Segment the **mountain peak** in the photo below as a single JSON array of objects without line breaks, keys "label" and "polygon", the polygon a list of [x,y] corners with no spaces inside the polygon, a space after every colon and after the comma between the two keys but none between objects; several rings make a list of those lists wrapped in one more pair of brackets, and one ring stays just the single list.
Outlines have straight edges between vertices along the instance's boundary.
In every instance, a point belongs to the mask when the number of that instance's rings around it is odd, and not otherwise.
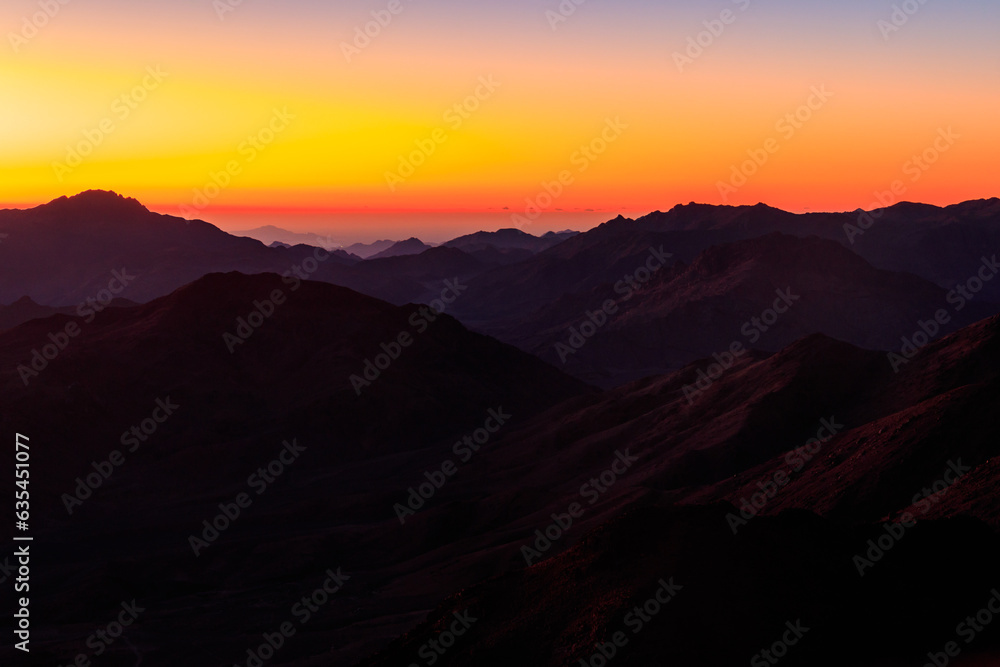
[{"label": "mountain peak", "polygon": [[909,218],[925,218],[933,216],[941,212],[941,208],[935,205],[905,201],[901,201],[880,210],[888,212],[895,215],[905,216]]},{"label": "mountain peak", "polygon": [[392,246],[385,250],[369,257],[369,259],[381,259],[403,255],[412,255],[419,254],[432,247],[415,237],[404,240],[396,242]]},{"label": "mountain peak", "polygon": [[698,210],[700,211],[727,208],[732,208],[728,206],[719,206],[711,204],[696,202],[692,201],[686,204],[679,203],[670,208],[667,212],[669,213]]},{"label": "mountain peak", "polygon": [[137,200],[133,198],[127,198],[112,191],[96,190],[88,190],[79,194],[69,197],[64,196],[50,202],[43,206],[56,210],[78,210],[92,212],[149,213],[148,209]]}]

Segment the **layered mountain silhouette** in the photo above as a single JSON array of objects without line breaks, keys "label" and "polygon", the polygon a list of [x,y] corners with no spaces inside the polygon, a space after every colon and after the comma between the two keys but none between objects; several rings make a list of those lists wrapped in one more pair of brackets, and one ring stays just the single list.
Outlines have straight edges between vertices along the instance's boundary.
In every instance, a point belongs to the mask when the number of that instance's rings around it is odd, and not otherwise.
[{"label": "layered mountain silhouette", "polygon": [[[324,439],[334,430],[343,438],[365,443],[381,428],[397,428],[395,447],[404,447],[451,428],[473,409],[472,403],[507,398],[505,384],[525,398],[509,397],[510,408],[533,409],[566,393],[584,391],[585,385],[518,350],[466,330],[450,316],[417,306],[397,307],[340,287],[310,281],[297,283],[272,274],[249,276],[232,273],[209,275],[167,296],[138,307],[107,309],[88,322],[86,318],[58,315],[30,322],[6,332],[0,349],[3,386],[10,390],[11,408],[28,415],[52,386],[75,384],[82,407],[112,403],[120,407],[148,392],[194,393],[184,400],[203,406],[199,410],[225,412],[228,401],[234,414],[257,401],[269,407],[258,424],[247,422],[240,428],[250,434],[272,429],[267,424],[282,421],[276,406],[285,405],[287,423],[295,423],[294,413],[308,405],[324,405]],[[51,342],[48,333],[64,331],[71,321],[82,330],[43,371],[30,366],[33,351]],[[392,404],[395,415],[412,409],[415,421],[393,427],[373,417],[399,395],[395,381],[411,386],[411,377],[423,378],[407,403]],[[136,383],[107,392],[122,367],[109,367],[100,360],[112,354],[142,378],[142,392]],[[482,374],[451,372],[464,353]],[[366,361],[387,354],[393,359],[388,369],[366,369]],[[103,391],[90,395],[75,379],[83,372]],[[408,336],[412,344],[397,350],[402,333]],[[26,381],[18,366],[36,370]],[[352,375],[366,380],[360,391]],[[528,387],[522,381],[537,373]],[[373,413],[363,416],[365,404]],[[484,383],[478,388],[464,382]],[[152,341],[170,342],[158,347]]]},{"label": "layered mountain silhouette", "polygon": [[501,251],[514,250],[524,250],[537,253],[559,244],[563,241],[578,234],[570,231],[558,232],[549,232],[540,237],[537,237],[517,229],[500,229],[495,232],[478,232],[460,237],[447,242],[443,246],[459,248],[468,252],[480,251],[491,247]]},{"label": "layered mountain silhouette", "polygon": [[371,256],[371,259],[377,259],[420,254],[432,247],[415,238],[411,238],[406,240],[397,242],[388,248]]},{"label": "layered mountain silhouette", "polygon": [[[966,625],[963,638],[953,633],[957,620],[982,610],[994,594],[990,587],[1000,546],[996,534],[982,525],[933,523],[897,546],[892,554],[902,562],[863,579],[849,566],[861,546],[886,534],[878,525],[848,528],[801,512],[760,519],[740,539],[712,527],[723,525],[731,509],[721,506],[677,508],[652,498],[591,533],[573,549],[538,566],[497,576],[457,593],[432,611],[422,624],[361,665],[371,667],[405,664],[416,655],[430,655],[458,620],[477,619],[438,664],[461,667],[509,665],[513,662],[549,667],[586,664],[611,657],[615,664],[632,666],[672,664],[724,666],[773,663],[779,654],[781,664],[878,667],[920,663],[957,639],[964,643],[973,627]],[[976,635],[976,655],[955,664],[980,667],[996,663],[998,639],[995,629]],[[913,586],[918,575],[921,581],[947,579],[948,586]]]},{"label": "layered mountain silhouette", "polygon": [[[23,324],[0,335],[0,394],[3,398],[2,428],[30,432],[33,442],[50,442],[33,457],[37,506],[34,527],[78,556],[38,561],[38,573],[54,586],[38,592],[38,607],[59,625],[125,587],[142,600],[159,599],[157,615],[193,605],[219,564],[211,550],[201,561],[193,554],[185,531],[201,534],[202,513],[214,514],[225,496],[247,490],[246,476],[278,455],[283,442],[295,440],[307,449],[303,463],[281,480],[289,495],[277,505],[264,503],[256,519],[244,521],[253,549],[241,537],[215,552],[223,554],[235,547],[244,568],[283,566],[257,550],[273,548],[259,541],[276,519],[316,545],[314,555],[357,570],[362,563],[328,541],[343,528],[343,538],[385,511],[395,520],[389,498],[405,492],[390,471],[406,471],[414,460],[439,461],[463,432],[475,433],[493,413],[507,429],[562,399],[590,392],[590,388],[516,349],[467,331],[452,318],[419,306],[398,307],[334,286],[305,281],[296,289],[276,275],[247,275],[211,274],[167,296],[141,306],[103,310],[92,321],[60,314]],[[66,499],[113,449],[126,450],[120,436],[164,405],[177,405],[173,413],[89,499],[67,506]],[[383,467],[387,475],[359,476],[348,484],[357,491],[331,493],[332,478],[363,464]],[[33,365],[34,355],[72,323],[80,329],[44,367]],[[237,651],[247,619],[233,616],[231,626],[210,643]],[[153,543],[135,538],[152,530],[161,534],[160,555],[148,560]],[[45,596],[69,586],[81,596],[61,602]],[[172,572],[158,583],[152,573],[163,566]],[[339,618],[335,612],[318,629]],[[326,515],[325,529],[314,522]],[[351,593],[341,604],[355,604]]]},{"label": "layered mountain silhouette", "polygon": [[[732,644],[714,658],[718,664],[753,654],[786,622],[804,619],[816,638],[794,664],[827,664],[871,637],[870,619],[886,616],[910,639],[947,631],[951,617],[988,588],[997,549],[990,507],[969,511],[971,489],[990,483],[997,449],[989,404],[996,394],[998,318],[988,319],[924,347],[895,374],[884,353],[869,352],[820,336],[808,337],[772,356],[749,352],[691,402],[683,387],[697,381],[698,365],[601,394],[508,346],[469,332],[447,315],[418,332],[412,322],[430,314],[416,306],[400,308],[338,287],[305,281],[296,291],[275,275],[216,274],[143,306],[109,309],[97,315],[26,387],[16,368],[73,319],[59,314],[0,333],[4,425],[51,444],[32,463],[48,509],[38,511],[38,534],[62,557],[40,559],[39,612],[59,624],[80,622],[98,602],[136,596],[148,604],[147,633],[131,642],[150,664],[167,664],[193,648],[236,661],[329,568],[340,568],[352,578],[281,659],[288,664],[348,664],[378,652],[369,664],[389,664],[418,649],[447,615],[469,609],[478,620],[467,644],[449,652],[446,664],[500,664],[517,650],[532,664],[557,665],[588,658],[633,607],[655,594],[661,577],[686,586],[655,630],[637,637],[621,656],[624,664],[693,658],[724,626]],[[876,523],[915,510],[913,497],[959,461],[970,470],[935,507],[939,515],[894,554],[912,567],[943,574],[961,562],[964,586],[932,591],[934,614],[916,606],[913,597],[886,596],[909,579],[888,561],[877,579],[858,576],[852,558],[884,529]],[[197,557],[188,542],[226,501],[247,490],[247,475],[274,458],[291,438],[306,448],[302,458]],[[834,424],[834,438],[759,514],[806,509],[824,517],[752,517],[735,537],[729,523],[741,504],[825,423]],[[87,499],[67,512],[65,496],[121,443],[118,435],[153,412],[158,398],[176,404],[176,412]],[[527,570],[522,549],[575,501],[586,510]],[[404,331],[414,339],[359,395],[350,380]],[[459,470],[401,524],[398,507],[449,460]],[[278,290],[287,297],[231,354],[225,337]],[[511,420],[466,461],[452,446],[484,424],[492,409]],[[580,488],[612,466],[624,449],[636,461],[602,492]],[[202,630],[184,646],[172,649],[164,634],[178,613]],[[60,644],[44,643],[44,655],[68,660]],[[796,562],[811,584],[789,573],[785,562]],[[111,653],[123,661],[132,649],[121,645]],[[721,598],[725,615],[708,621]],[[830,644],[847,632],[853,642]],[[766,591],[769,610],[757,609]]]},{"label": "layered mountain silhouette", "polygon": [[[0,233],[8,234],[0,248],[0,303],[12,303],[26,296],[38,304],[57,307],[76,306],[106,289],[115,271],[125,270],[136,277],[119,296],[140,303],[162,296],[208,273],[236,270],[247,274],[269,272],[343,285],[400,305],[415,301],[427,301],[444,287],[443,280],[471,274],[451,275],[448,259],[437,265],[434,260],[452,255],[429,255],[425,260],[424,280],[415,280],[409,267],[400,276],[393,273],[391,264],[376,270],[352,270],[363,258],[384,258],[422,254],[431,248],[416,239],[396,243],[384,242],[316,253],[328,242],[315,235],[287,235],[279,228],[262,228],[241,233],[255,235],[264,241],[228,234],[207,223],[151,213],[137,201],[110,192],[89,191],[73,197],[64,197],[34,209],[0,211]],[[466,263],[479,267],[475,274],[531,255],[509,255],[507,249],[481,243],[474,260]]]},{"label": "layered mountain silhouette", "polygon": [[23,297],[10,305],[0,306],[0,330],[8,329],[28,321],[49,316],[58,312],[71,312],[68,308],[62,310],[37,304],[29,297]]},{"label": "layered mountain silhouette", "polygon": [[[550,460],[585,461],[581,468],[600,469],[599,461],[627,442],[638,461],[562,539],[577,545],[561,555],[496,577],[458,593],[428,615],[427,621],[364,665],[393,665],[432,639],[455,613],[467,610],[481,619],[445,664],[506,664],[516,655],[534,665],[561,665],[587,661],[621,629],[629,643],[616,659],[623,664],[739,664],[770,645],[787,621],[803,620],[813,637],[788,655],[788,664],[916,665],[954,638],[955,624],[982,609],[992,593],[999,513],[994,498],[998,424],[988,406],[996,402],[1000,319],[991,317],[923,349],[898,376],[887,367],[884,357],[818,336],[809,337],[768,358],[742,360],[690,406],[682,390],[696,367],[557,408],[522,430],[515,445],[521,458],[535,460],[538,473],[519,477],[521,488],[548,489],[557,499],[528,522],[542,527],[554,521],[543,513],[579,502],[586,473],[556,489],[556,465],[545,466],[547,442],[565,442]],[[636,608],[652,598],[666,577],[685,587],[655,621],[657,629],[633,635]],[[518,468],[511,451],[508,458],[492,450],[481,464],[498,480]],[[995,629],[976,638],[982,665],[997,660],[1000,636]],[[589,533],[593,512],[605,521]]]},{"label": "layered mountain silhouette", "polygon": [[[335,249],[334,245],[325,237],[317,234],[294,232],[271,225],[267,225],[249,230],[229,232],[234,236],[254,238],[268,246],[281,245],[285,246],[304,245],[311,245],[328,249]],[[364,255],[358,254],[359,259]],[[344,250],[350,254],[351,250]]]},{"label": "layered mountain silhouette", "polygon": [[[690,264],[681,262],[652,274],[646,282],[607,284],[564,296],[521,319],[484,328],[517,345],[593,381],[612,386],[627,380],[678,368],[697,358],[728,352],[732,345],[774,351],[812,333],[820,333],[870,349],[900,349],[906,339],[921,331],[918,322],[931,321],[936,337],[999,311],[999,306],[979,300],[970,301],[916,276],[876,269],[856,254],[831,241],[776,234],[715,246],[699,254]],[[614,301],[614,313],[599,315],[607,300]],[[947,323],[933,323],[937,312],[946,311]]]},{"label": "layered mountain silhouette", "polygon": [[394,245],[395,241],[387,240],[380,240],[372,243],[355,243],[345,248],[345,251],[365,259],[367,259],[374,255],[386,250]]},{"label": "layered mountain silhouette", "polygon": [[[12,328],[23,323],[57,314],[71,315],[77,313],[77,308],[69,307],[59,308],[37,304],[29,297],[24,297],[7,306],[0,305],[0,331]],[[129,307],[139,305],[123,298],[114,298],[106,304],[108,308]],[[86,317],[93,309],[88,309],[85,303],[84,310]]]},{"label": "layered mountain silhouette", "polygon": [[[813,235],[834,240],[850,248],[879,268],[916,274],[949,289],[976,276],[984,257],[991,258],[1000,250],[1000,198],[967,202],[945,207],[905,202],[870,211],[794,214],[760,204],[750,207],[714,206],[695,204],[677,206],[665,213],[656,212],[635,220],[621,220],[617,225],[623,228],[662,231],[708,232],[721,241],[750,238],[775,232],[803,236]],[[1000,284],[991,281],[984,286],[983,295],[987,300],[1000,301]]]},{"label": "layered mountain silhouette", "polygon": [[[540,665],[776,664],[888,666],[933,663],[951,641],[962,650],[952,664],[979,667],[1000,662],[1000,624],[984,624],[969,640],[956,626],[988,607],[997,587],[1000,364],[1000,322],[985,287],[957,301],[957,284],[879,262],[829,231],[854,214],[798,216],[768,208],[686,206],[637,220],[619,219],[545,247],[508,230],[471,236],[414,254],[359,261],[343,252],[318,261],[314,245],[270,248],[199,223],[152,214],[133,200],[94,191],[27,211],[0,212],[1,254],[23,267],[51,252],[50,271],[0,272],[0,378],[0,429],[31,436],[32,533],[39,548],[32,563],[33,658],[45,664],[72,664],[93,631],[113,620],[125,600],[144,608],[139,622],[98,658],[110,664],[178,665],[198,654],[211,664],[338,665]],[[902,205],[888,209],[863,236],[913,217],[918,235],[943,234],[961,256],[971,228],[992,235],[995,206],[987,201],[946,208]],[[303,618],[300,601],[335,579],[339,586]],[[262,659],[260,649],[287,621],[296,631]],[[0,484],[9,498],[17,488],[9,475]],[[965,265],[928,261],[915,268]]]},{"label": "layered mountain silhouette", "polygon": [[[27,295],[42,305],[74,306],[108,288],[114,271],[125,271],[137,277],[118,296],[142,303],[165,294],[210,272],[239,270],[249,274],[268,271],[283,274],[312,255],[313,247],[269,248],[257,240],[234,237],[209,224],[151,213],[136,200],[101,191],[90,191],[71,198],[62,198],[27,211],[0,211],[0,230],[8,236],[0,246],[0,302],[9,303]],[[352,264],[357,260],[341,251],[334,251],[327,261],[331,264]]]}]

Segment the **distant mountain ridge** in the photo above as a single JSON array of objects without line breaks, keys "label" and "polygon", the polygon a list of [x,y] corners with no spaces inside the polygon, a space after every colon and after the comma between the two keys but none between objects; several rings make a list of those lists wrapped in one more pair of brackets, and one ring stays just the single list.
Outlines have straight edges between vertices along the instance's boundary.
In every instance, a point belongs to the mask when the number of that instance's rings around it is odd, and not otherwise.
[{"label": "distant mountain ridge", "polygon": [[[1000,252],[1000,198],[973,200],[943,207],[901,201],[885,208],[868,211],[794,214],[762,204],[751,206],[720,206],[697,204],[678,205],[666,212],[657,211],[634,220],[621,218],[604,224],[619,229],[710,234],[716,242],[734,241],[777,232],[803,237],[813,235],[836,241],[849,248],[879,268],[916,274],[949,289],[974,276],[984,254],[989,257]],[[1000,301],[1000,280],[986,285],[983,294],[989,300]]]},{"label": "distant mountain ridge", "polygon": [[432,246],[424,243],[416,238],[411,238],[406,240],[397,242],[388,248],[369,257],[369,259],[385,259],[383,258],[420,254],[432,248]]},{"label": "distant mountain ridge", "polygon": [[[7,235],[0,247],[0,304],[28,296],[38,303],[55,306],[72,306],[106,289],[114,271],[125,269],[138,277],[118,296],[142,303],[167,293],[210,272],[237,270],[247,273],[291,271],[314,255],[313,247],[269,248],[257,240],[232,236],[203,221],[191,221],[153,213],[133,199],[102,191],[89,191],[73,197],[63,197],[33,209],[0,211],[0,232]],[[330,252],[323,264],[352,265],[358,260],[340,250]]]},{"label": "distant mountain ridge", "polygon": [[454,247],[470,252],[492,247],[501,250],[528,250],[536,254],[578,234],[578,232],[549,232],[541,237],[537,237],[517,229],[510,228],[491,232],[482,231],[456,238],[443,244],[447,247]]},{"label": "distant mountain ridge", "polygon": [[290,246],[301,244],[316,246],[329,250],[337,249],[341,247],[327,238],[318,234],[294,232],[271,225],[266,225],[255,229],[229,232],[233,236],[253,238],[268,246],[278,243]]},{"label": "distant mountain ridge", "polygon": [[[979,300],[963,304],[949,303],[949,291],[911,274],[878,270],[854,253],[833,241],[775,233],[711,247],[689,263],[681,262],[655,273],[640,290],[615,290],[611,284],[561,298],[518,320],[514,325],[503,319],[495,330],[500,337],[596,383],[609,385],[678,368],[697,358],[725,352],[736,342],[744,348],[776,351],[809,334],[819,333],[869,349],[894,350],[918,329],[918,323],[945,309],[949,322],[938,329],[939,336],[999,312],[1000,305]],[[583,340],[579,331],[591,313],[609,299],[617,303],[615,312]],[[595,373],[617,368],[609,380],[601,381]]]},{"label": "distant mountain ridge", "polygon": [[347,252],[353,254],[362,258],[367,259],[389,248],[397,242],[390,240],[379,240],[371,243],[356,243],[343,249]]},{"label": "distant mountain ridge", "polygon": [[[822,332],[868,348],[893,346],[893,336],[948,305],[940,296],[958,288],[971,307],[955,314],[951,328],[995,312],[1000,299],[1000,280],[990,280],[998,263],[990,248],[1000,248],[1000,199],[972,201],[947,207],[902,203],[872,212],[792,214],[763,204],[744,206],[680,205],[633,220],[620,216],[584,233],[562,232],[536,237],[516,229],[471,233],[434,248],[414,237],[391,245],[365,260],[341,250],[327,251],[307,244],[267,247],[257,240],[231,236],[207,223],[153,214],[136,200],[93,190],[25,211],[0,211],[0,303],[12,303],[26,296],[39,306],[69,308],[106,290],[113,272],[124,270],[138,277],[117,297],[140,303],[168,293],[208,273],[234,271],[250,274],[269,272],[344,286],[397,305],[432,302],[449,281],[459,280],[469,288],[448,312],[472,327],[539,355],[590,381],[607,386],[648,373],[663,373],[718,348],[718,335],[764,309],[766,297],[759,287],[772,267],[790,266],[796,253],[804,253],[829,270],[826,287],[816,289],[814,299],[823,293],[839,308],[803,310],[781,320],[758,344],[771,351],[807,333]],[[655,248],[669,255],[668,265],[577,351],[556,355],[588,313],[614,298],[616,285],[639,269]],[[937,290],[897,275],[881,296],[866,292],[857,276],[877,276],[871,269],[918,276],[936,285]],[[778,253],[749,263],[740,255],[712,249],[725,246],[763,249],[766,244],[786,246],[787,263]],[[677,301],[704,280],[713,281],[720,293],[699,292],[683,305]],[[852,325],[844,306],[856,299],[866,325]],[[796,278],[822,282],[813,268],[799,262]],[[45,310],[6,310],[9,324]],[[884,321],[867,305],[880,300]],[[820,254],[810,235],[829,243]],[[776,234],[788,237],[781,241],[758,241]]]}]

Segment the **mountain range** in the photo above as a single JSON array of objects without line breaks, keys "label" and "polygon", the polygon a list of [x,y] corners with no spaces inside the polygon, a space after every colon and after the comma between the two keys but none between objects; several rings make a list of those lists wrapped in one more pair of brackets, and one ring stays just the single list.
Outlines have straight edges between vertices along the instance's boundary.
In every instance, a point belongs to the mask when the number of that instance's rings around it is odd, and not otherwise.
[{"label": "mountain range", "polygon": [[[794,215],[766,207],[683,206],[635,220],[619,218],[584,233],[529,238],[515,230],[470,235],[415,254],[365,260],[303,244],[281,249],[227,235],[206,223],[159,216],[116,194],[91,192],[26,211],[0,211],[0,295],[0,428],[31,435],[34,545],[32,612],[46,621],[32,648],[44,664],[71,664],[94,628],[113,620],[123,600],[143,607],[141,620],[99,658],[110,664],[177,665],[200,655],[205,664],[342,665],[532,665],[777,664],[880,667],[923,663],[961,641],[959,667],[998,664],[1000,627],[986,624],[967,643],[955,626],[986,607],[995,591],[1000,522],[996,396],[1000,387],[1000,308],[994,306],[987,241],[1000,229],[996,199],[944,208],[900,204],[884,211],[855,244],[833,232],[856,214]],[[306,615],[296,603],[334,579],[341,583]],[[261,660],[259,649],[286,621],[296,630]],[[889,247],[913,219],[912,257]],[[8,475],[0,485],[13,496],[15,480]]]}]

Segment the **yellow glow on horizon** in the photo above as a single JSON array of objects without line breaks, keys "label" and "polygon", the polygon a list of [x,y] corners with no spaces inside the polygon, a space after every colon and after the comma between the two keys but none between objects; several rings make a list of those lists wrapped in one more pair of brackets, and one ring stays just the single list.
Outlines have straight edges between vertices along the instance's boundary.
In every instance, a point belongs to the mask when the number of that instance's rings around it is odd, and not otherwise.
[{"label": "yellow glow on horizon", "polygon": [[[937,129],[951,126],[963,138],[907,191],[912,198],[939,204],[995,194],[991,160],[1000,144],[1000,130],[994,120],[1000,91],[981,82],[984,69],[942,67],[940,55],[869,45],[862,51],[794,59],[777,43],[746,59],[750,33],[736,31],[689,71],[679,75],[664,45],[683,38],[638,31],[631,49],[602,49],[568,31],[552,35],[542,20],[513,36],[450,34],[430,43],[423,32],[433,19],[413,8],[355,61],[347,64],[336,46],[367,13],[360,10],[335,26],[303,25],[291,19],[264,25],[252,6],[220,23],[208,4],[149,14],[129,5],[110,18],[93,7],[69,5],[18,57],[0,60],[0,85],[11,102],[0,109],[0,201],[39,203],[92,188],[115,190],[156,207],[187,205],[216,180],[228,182],[211,201],[211,206],[340,210],[480,210],[523,207],[566,169],[573,178],[551,209],[654,210],[689,201],[724,203],[717,186],[770,137],[778,137],[775,122],[805,102],[813,86],[826,85],[836,94],[766,162],[727,203],[768,203],[782,208],[846,210],[869,204],[874,190],[889,187],[911,156],[932,145]],[[608,118],[629,127],[582,170],[579,149],[598,139]],[[439,129],[445,136],[403,182],[390,186],[386,179]],[[482,77],[500,82],[460,124],[448,111],[474,93]],[[168,73],[133,109],[121,101],[148,78],[148,67]],[[260,150],[247,148],[250,137],[266,138],[276,108],[295,117]],[[103,122],[115,128],[92,147],[86,145]],[[71,151],[81,146],[91,154],[68,170]]]}]

